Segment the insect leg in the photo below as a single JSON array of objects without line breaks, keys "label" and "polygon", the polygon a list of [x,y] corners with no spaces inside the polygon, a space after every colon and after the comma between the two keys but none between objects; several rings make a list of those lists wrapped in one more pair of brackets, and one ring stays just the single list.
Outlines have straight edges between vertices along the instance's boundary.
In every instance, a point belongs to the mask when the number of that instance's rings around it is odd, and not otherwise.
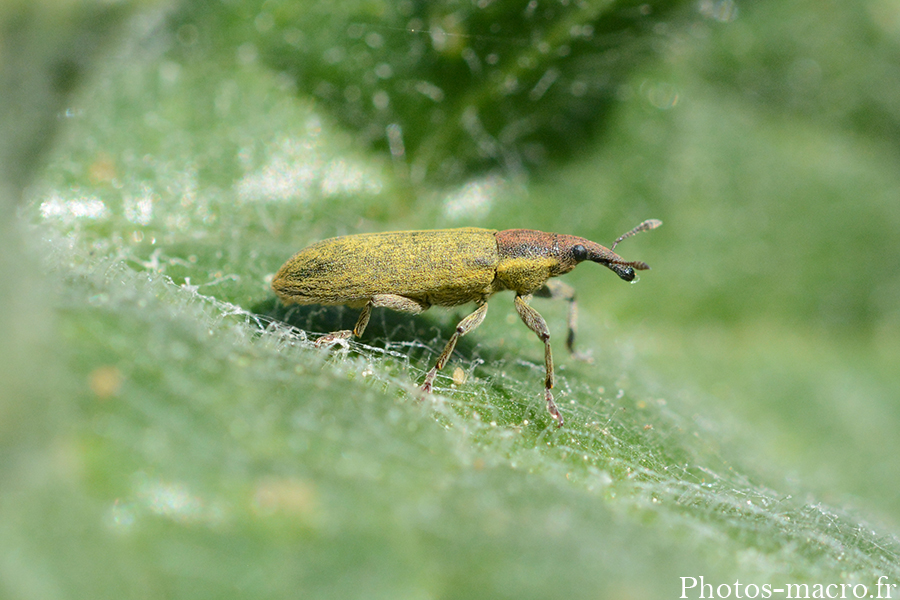
[{"label": "insect leg", "polygon": [[[315,343],[317,347],[322,345],[331,344],[354,337],[360,337],[364,331],[369,321],[373,303],[370,299],[363,307],[362,311],[359,316],[353,330],[341,330],[327,334],[317,339]],[[345,348],[347,343],[341,342]]]},{"label": "insect leg", "polygon": [[578,306],[577,308],[575,289],[566,283],[557,279],[550,279],[538,290],[533,294],[537,297],[549,298],[556,300],[564,300],[569,303],[568,312],[568,328],[566,342],[566,347],[569,352],[575,359],[587,362],[592,362],[593,360],[589,352],[587,353],[576,351],[574,347],[574,341],[577,329]]},{"label": "insect leg", "polygon": [[557,422],[558,428],[563,425],[564,420],[554,401],[552,390],[555,381],[553,363],[550,341],[550,332],[543,317],[533,308],[529,306],[527,302],[530,296],[516,295],[515,300],[515,306],[519,315],[528,328],[535,332],[544,344],[545,348],[545,369],[546,373],[544,394],[548,412]]},{"label": "insect leg", "polygon": [[577,307],[575,289],[566,283],[557,279],[549,279],[540,289],[535,292],[534,296],[559,300],[564,300],[569,303],[568,320],[568,329],[566,343],[567,348],[570,353],[574,353],[574,341],[576,332],[577,318]]},{"label": "insect leg", "polygon": [[371,306],[388,308],[397,311],[414,314],[418,314],[430,308],[430,304],[399,295],[389,294],[382,294],[373,296],[371,302]]},{"label": "insect leg", "polygon": [[352,337],[361,337],[368,325],[373,307],[382,307],[409,313],[418,314],[428,309],[431,305],[402,296],[389,294],[374,296],[364,305],[353,330],[343,330],[331,333],[321,337],[316,341],[316,345],[328,344]]},{"label": "insect leg", "polygon": [[448,342],[433,368],[427,374],[421,390],[427,393],[432,391],[432,385],[438,371],[444,367],[455,347],[459,338],[473,330],[483,322],[487,311],[488,304],[485,302],[478,306],[476,310],[465,318],[457,325],[456,330]]}]

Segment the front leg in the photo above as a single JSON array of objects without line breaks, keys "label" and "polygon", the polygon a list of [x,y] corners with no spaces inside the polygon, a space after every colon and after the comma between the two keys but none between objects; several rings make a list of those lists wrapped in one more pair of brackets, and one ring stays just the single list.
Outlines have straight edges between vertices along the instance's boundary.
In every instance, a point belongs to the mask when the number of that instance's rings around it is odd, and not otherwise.
[{"label": "front leg", "polygon": [[558,427],[563,426],[564,420],[556,405],[551,391],[554,386],[555,380],[552,355],[550,343],[550,333],[545,321],[541,315],[526,302],[531,296],[516,295],[515,300],[515,307],[520,317],[529,329],[536,333],[545,346],[545,370],[546,374],[544,395],[548,411],[557,422]]},{"label": "front leg", "polygon": [[564,300],[568,302],[568,328],[566,342],[567,349],[574,359],[592,363],[592,358],[589,352],[587,353],[576,351],[574,347],[574,341],[576,333],[578,312],[577,307],[575,289],[570,285],[557,279],[550,279],[538,290],[534,294],[535,296],[557,300]]}]

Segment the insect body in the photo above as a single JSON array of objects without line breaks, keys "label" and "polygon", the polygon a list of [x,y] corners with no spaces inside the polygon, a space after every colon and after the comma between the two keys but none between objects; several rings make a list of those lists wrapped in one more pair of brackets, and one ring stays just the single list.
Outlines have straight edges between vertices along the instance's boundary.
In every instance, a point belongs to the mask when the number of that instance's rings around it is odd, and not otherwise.
[{"label": "insect body", "polygon": [[422,389],[430,393],[438,370],[444,367],[460,338],[480,325],[486,315],[488,298],[505,289],[515,292],[515,307],[522,320],[545,344],[545,376],[544,395],[548,410],[560,427],[564,420],[553,400],[554,373],[549,331],[544,318],[528,303],[533,295],[564,299],[569,302],[569,325],[567,347],[573,351],[576,308],[574,290],[564,283],[549,279],[570,272],[578,263],[587,260],[606,266],[627,282],[635,279],[635,271],[649,268],[644,262],[625,260],[613,252],[618,242],[638,232],[656,228],[662,223],[657,220],[647,220],[619,238],[610,249],[580,237],[520,229],[500,231],[474,228],[348,235],[321,241],[301,251],[285,263],[274,277],[272,287],[284,303],[335,305],[363,308],[353,330],[336,331],[319,339],[318,344],[361,335],[367,326],[373,306],[411,313],[420,313],[435,305],[452,307],[474,302],[477,308],[459,323],[433,368],[427,373]]}]

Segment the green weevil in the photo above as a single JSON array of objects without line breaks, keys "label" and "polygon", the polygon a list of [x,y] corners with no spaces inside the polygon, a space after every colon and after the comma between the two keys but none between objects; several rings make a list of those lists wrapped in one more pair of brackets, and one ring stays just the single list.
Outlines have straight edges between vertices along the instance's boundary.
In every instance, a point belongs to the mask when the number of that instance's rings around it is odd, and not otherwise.
[{"label": "green weevil", "polygon": [[515,291],[515,307],[521,319],[543,341],[545,352],[545,372],[544,395],[548,411],[560,427],[564,421],[553,399],[554,373],[549,331],[544,318],[528,304],[533,295],[567,300],[569,304],[567,347],[571,353],[574,348],[576,309],[574,289],[565,283],[549,279],[570,272],[578,263],[588,260],[606,266],[627,282],[635,280],[635,270],[650,269],[645,262],[625,260],[613,252],[618,243],[631,235],[658,227],[662,222],[651,218],[618,238],[610,249],[580,237],[523,229],[501,231],[477,228],[390,232],[341,236],[318,242],[299,252],[284,264],[273,278],[272,288],[285,304],[345,305],[362,310],[353,330],[338,331],[318,338],[317,345],[363,335],[373,307],[383,307],[416,315],[436,305],[451,307],[475,302],[476,310],[462,319],[432,368],[426,375],[422,388],[427,393],[431,391],[437,372],[445,366],[460,337],[474,330],[485,319],[488,299],[495,293],[506,290]]}]

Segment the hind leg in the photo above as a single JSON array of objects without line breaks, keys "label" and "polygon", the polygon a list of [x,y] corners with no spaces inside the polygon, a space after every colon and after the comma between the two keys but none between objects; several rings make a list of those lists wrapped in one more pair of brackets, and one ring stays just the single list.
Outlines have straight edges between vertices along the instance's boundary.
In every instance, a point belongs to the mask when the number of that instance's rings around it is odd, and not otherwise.
[{"label": "hind leg", "polygon": [[358,318],[353,330],[343,330],[327,334],[319,338],[316,342],[316,346],[331,344],[354,337],[360,338],[367,326],[371,315],[372,307],[381,307],[407,313],[418,314],[429,308],[429,304],[399,295],[384,294],[373,296],[364,306]]}]

